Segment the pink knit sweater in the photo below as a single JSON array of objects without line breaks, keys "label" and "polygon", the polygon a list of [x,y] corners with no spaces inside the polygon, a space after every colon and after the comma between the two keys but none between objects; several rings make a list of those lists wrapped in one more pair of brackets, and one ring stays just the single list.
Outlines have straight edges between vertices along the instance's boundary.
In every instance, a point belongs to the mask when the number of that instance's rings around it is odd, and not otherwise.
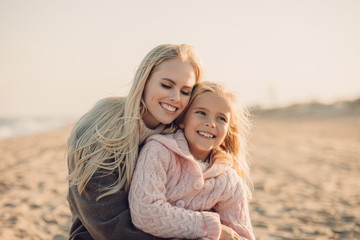
[{"label": "pink knit sweater", "polygon": [[206,239],[219,239],[221,231],[221,223],[232,228],[242,237],[248,239],[255,239],[250,219],[246,192],[243,181],[230,165],[215,163],[203,173],[189,151],[187,142],[181,130],[174,134],[164,135],[154,135],[148,138],[140,153],[133,177],[129,194],[129,201],[132,221],[136,227],[155,236],[167,238]]}]

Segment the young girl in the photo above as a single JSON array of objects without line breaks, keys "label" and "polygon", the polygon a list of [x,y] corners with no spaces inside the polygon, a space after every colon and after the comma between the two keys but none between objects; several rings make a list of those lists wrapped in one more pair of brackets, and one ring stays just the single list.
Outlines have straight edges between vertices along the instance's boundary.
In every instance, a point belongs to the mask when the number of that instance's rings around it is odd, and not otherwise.
[{"label": "young girl", "polygon": [[234,96],[216,83],[202,82],[194,88],[189,107],[184,116],[180,117],[179,124],[181,129],[172,134],[164,135],[154,135],[148,138],[139,155],[129,194],[129,201],[132,220],[135,226],[144,231],[159,237],[172,238],[201,239],[219,239],[222,230],[221,223],[236,231],[235,237],[230,239],[255,239],[249,215],[248,200],[251,195],[246,183],[249,179],[248,168],[245,158],[246,149],[244,136],[248,126],[246,114],[244,110],[237,114],[234,105]]},{"label": "young girl", "polygon": [[150,135],[167,131],[171,129],[172,123],[182,112],[188,104],[193,87],[202,77],[202,69],[199,59],[191,46],[166,44],[156,47],[147,54],[136,71],[131,89],[127,97],[106,98],[100,101],[75,124],[68,141],[68,162],[70,182],[69,186],[68,201],[73,217],[69,239],[159,239],[137,229],[132,225],[129,212],[127,191],[129,187],[138,154],[139,145]]}]

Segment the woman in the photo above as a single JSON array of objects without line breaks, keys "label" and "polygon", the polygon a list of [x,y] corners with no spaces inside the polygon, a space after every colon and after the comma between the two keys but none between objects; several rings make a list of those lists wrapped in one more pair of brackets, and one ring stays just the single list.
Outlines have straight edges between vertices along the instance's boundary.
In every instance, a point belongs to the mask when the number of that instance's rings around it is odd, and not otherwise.
[{"label": "woman", "polygon": [[172,123],[182,112],[188,104],[193,86],[202,79],[203,71],[198,57],[192,47],[184,44],[180,45],[165,44],[156,47],[147,54],[136,71],[131,89],[127,97],[109,98],[100,101],[75,124],[68,141],[69,192],[68,197],[69,205],[73,216],[69,239],[159,239],[135,228],[131,222],[128,203],[128,191],[138,155],[139,147],[147,137],[157,133],[168,132],[172,127]]}]

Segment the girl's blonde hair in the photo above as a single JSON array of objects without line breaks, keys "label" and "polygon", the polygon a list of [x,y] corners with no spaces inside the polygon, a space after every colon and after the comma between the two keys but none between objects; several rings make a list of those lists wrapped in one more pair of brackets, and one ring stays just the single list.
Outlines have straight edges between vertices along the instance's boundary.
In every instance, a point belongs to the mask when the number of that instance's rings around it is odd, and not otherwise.
[{"label": "girl's blonde hair", "polygon": [[213,149],[211,156],[211,163],[218,161],[231,163],[233,168],[245,182],[247,193],[250,200],[251,196],[251,192],[247,184],[253,185],[250,178],[250,170],[247,161],[248,154],[247,147],[247,135],[250,128],[250,124],[249,119],[250,115],[248,110],[245,105],[238,103],[235,95],[218,84],[213,82],[202,81],[204,82],[197,83],[194,87],[190,101],[186,109],[176,121],[178,125],[183,121],[187,110],[196,98],[207,92],[213,93],[222,97],[228,102],[231,107],[231,111],[228,130],[225,138],[222,144],[217,149]]},{"label": "girl's blonde hair", "polygon": [[[76,123],[68,139],[68,162],[70,171],[69,176],[70,184],[76,185],[79,193],[83,192],[86,186],[95,173],[105,174],[117,174],[117,181],[104,189],[99,189],[102,193],[98,199],[116,192],[124,187],[128,191],[138,155],[139,140],[141,131],[141,119],[146,110],[145,104],[143,100],[143,94],[146,83],[152,72],[156,69],[158,65],[167,60],[177,58],[192,65],[196,75],[196,82],[201,81],[203,74],[202,65],[195,49],[191,46],[183,44],[179,45],[171,44],[164,44],[156,47],[147,54],[136,71],[134,77],[132,86],[127,97],[120,97],[108,98],[101,100],[87,113]],[[166,127],[167,132],[175,127],[171,124]]]}]

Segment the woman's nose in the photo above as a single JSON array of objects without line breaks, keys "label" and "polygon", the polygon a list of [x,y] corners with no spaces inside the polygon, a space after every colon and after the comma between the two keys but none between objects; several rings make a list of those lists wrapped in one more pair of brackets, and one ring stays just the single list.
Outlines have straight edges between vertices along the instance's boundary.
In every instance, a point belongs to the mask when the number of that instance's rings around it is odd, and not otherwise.
[{"label": "woman's nose", "polygon": [[170,99],[171,101],[176,103],[180,101],[180,92],[178,91],[173,91],[171,97],[170,95]]}]

